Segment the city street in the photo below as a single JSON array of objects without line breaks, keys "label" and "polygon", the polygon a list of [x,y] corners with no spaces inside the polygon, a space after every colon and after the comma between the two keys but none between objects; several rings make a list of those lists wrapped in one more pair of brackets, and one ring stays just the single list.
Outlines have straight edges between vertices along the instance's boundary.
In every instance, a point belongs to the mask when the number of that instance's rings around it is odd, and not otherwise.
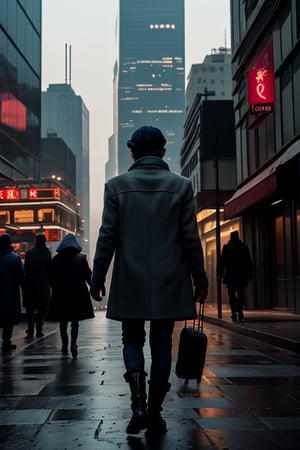
[{"label": "city street", "polygon": [[[198,387],[194,379],[186,386],[175,374],[178,336],[183,324],[178,322],[174,336],[173,365],[171,379],[172,387],[165,400],[163,415],[167,421],[169,432],[158,442],[147,441],[143,432],[136,436],[127,436],[125,430],[130,417],[130,396],[129,389],[123,378],[122,350],[119,324],[105,319],[105,311],[97,311],[96,318],[81,323],[78,343],[79,351],[77,360],[61,354],[61,347],[57,324],[45,324],[45,338],[30,340],[25,339],[25,323],[15,327],[14,340],[19,348],[11,354],[2,354],[0,368],[1,389],[0,412],[0,449],[57,450],[82,448],[88,450],[132,449],[175,450],[199,449],[204,450],[298,450],[300,439],[300,359],[299,355],[205,322],[204,330],[208,336],[208,347],[204,374]],[[146,347],[146,365],[149,373],[149,348]]]}]

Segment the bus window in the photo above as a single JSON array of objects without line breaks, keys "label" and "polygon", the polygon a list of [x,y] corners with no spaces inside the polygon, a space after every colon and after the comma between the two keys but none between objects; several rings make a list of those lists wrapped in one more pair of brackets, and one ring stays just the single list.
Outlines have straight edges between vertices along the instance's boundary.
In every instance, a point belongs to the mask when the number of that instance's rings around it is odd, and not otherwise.
[{"label": "bus window", "polygon": [[34,223],[34,210],[32,209],[26,209],[28,210],[22,209],[24,210],[15,210],[14,213],[14,223]]},{"label": "bus window", "polygon": [[54,223],[55,221],[55,210],[52,208],[44,208],[38,210],[38,222]]},{"label": "bus window", "polygon": [[10,218],[10,211],[4,210],[2,211],[0,211],[0,225],[6,224],[10,224],[11,223]]}]

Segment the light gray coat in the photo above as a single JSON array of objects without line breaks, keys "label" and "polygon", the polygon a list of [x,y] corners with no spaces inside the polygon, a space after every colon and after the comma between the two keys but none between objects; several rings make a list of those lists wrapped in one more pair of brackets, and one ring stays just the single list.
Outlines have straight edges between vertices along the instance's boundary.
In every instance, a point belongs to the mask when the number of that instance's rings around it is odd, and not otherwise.
[{"label": "light gray coat", "polygon": [[98,290],[104,283],[110,263],[115,254],[112,279],[108,302],[107,317],[115,320],[130,319],[170,319],[181,320],[195,317],[195,309],[193,297],[193,286],[208,286],[203,261],[203,254],[196,223],[191,182],[186,178],[170,172],[167,164],[159,157],[148,156],[139,159],[130,167],[129,171],[108,181],[105,186],[103,217],[96,248],[91,286]]}]

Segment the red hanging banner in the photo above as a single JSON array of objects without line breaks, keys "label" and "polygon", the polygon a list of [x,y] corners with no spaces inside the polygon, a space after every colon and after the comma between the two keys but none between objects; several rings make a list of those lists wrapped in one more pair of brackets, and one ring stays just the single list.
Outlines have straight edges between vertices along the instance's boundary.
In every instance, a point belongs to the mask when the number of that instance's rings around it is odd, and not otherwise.
[{"label": "red hanging banner", "polygon": [[251,107],[252,112],[258,113],[263,112],[271,112],[273,109],[273,105],[275,100],[274,87],[274,75],[273,54],[272,43],[270,43],[260,56],[255,65],[248,73],[248,103]]}]

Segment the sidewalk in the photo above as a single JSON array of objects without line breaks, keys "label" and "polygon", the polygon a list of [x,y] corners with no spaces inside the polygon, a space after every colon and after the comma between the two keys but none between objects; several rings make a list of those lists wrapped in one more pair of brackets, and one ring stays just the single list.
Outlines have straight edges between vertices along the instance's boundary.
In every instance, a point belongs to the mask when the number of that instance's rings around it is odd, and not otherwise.
[{"label": "sidewalk", "polygon": [[209,305],[205,305],[204,320],[208,322],[230,330],[268,343],[272,345],[298,353],[300,353],[300,314],[295,314],[287,312],[267,310],[258,310],[244,311],[245,317],[244,322],[232,322],[231,317],[231,313],[229,309],[222,309],[222,318],[218,318],[218,312],[217,307],[212,307]]},{"label": "sidewalk", "polygon": [[[230,309],[222,309],[222,318],[218,318],[218,312],[217,307],[212,307],[209,305],[205,305],[204,317],[204,321],[227,329],[234,332],[266,342],[270,344],[296,353],[300,353],[300,314],[296,314],[285,312],[266,310],[244,311],[245,317],[245,322],[232,322]],[[17,346],[17,352],[32,344],[32,340],[26,338],[25,330],[28,326],[24,320],[20,325],[15,326],[12,340]],[[48,335],[54,333],[58,330],[58,324],[46,322],[44,328],[44,333]]]},{"label": "sidewalk", "polygon": [[[125,369],[122,358],[121,327],[117,322],[106,320],[105,311],[97,311],[95,319],[80,323],[79,343],[79,357],[74,361],[70,354],[62,355],[58,324],[46,322],[44,329],[45,337],[29,339],[25,335],[26,321],[15,327],[12,341],[17,344],[16,352],[3,353],[0,374],[0,448],[7,450],[72,450],[80,448],[92,450],[217,450],[231,449],[298,450],[300,437],[299,424],[299,393],[297,389],[300,377],[299,354],[270,345],[264,345],[257,339],[250,338],[244,334],[252,332],[254,337],[270,335],[278,325],[279,335],[272,338],[275,345],[296,339],[295,331],[299,329],[299,316],[264,312],[248,312],[244,323],[231,323],[230,312],[222,311],[222,319],[217,319],[217,311],[207,305],[204,329],[209,337],[207,354],[203,375],[199,386],[193,379],[187,384],[176,376],[175,368],[179,335],[183,323],[177,323],[175,328],[172,367],[170,382],[172,386],[165,399],[163,413],[168,425],[168,432],[158,441],[147,440],[143,432],[138,435],[127,435],[125,430],[130,417],[130,391],[123,377]],[[145,350],[145,369],[149,373],[151,354],[147,339]],[[292,330],[292,337],[286,330]]]}]

